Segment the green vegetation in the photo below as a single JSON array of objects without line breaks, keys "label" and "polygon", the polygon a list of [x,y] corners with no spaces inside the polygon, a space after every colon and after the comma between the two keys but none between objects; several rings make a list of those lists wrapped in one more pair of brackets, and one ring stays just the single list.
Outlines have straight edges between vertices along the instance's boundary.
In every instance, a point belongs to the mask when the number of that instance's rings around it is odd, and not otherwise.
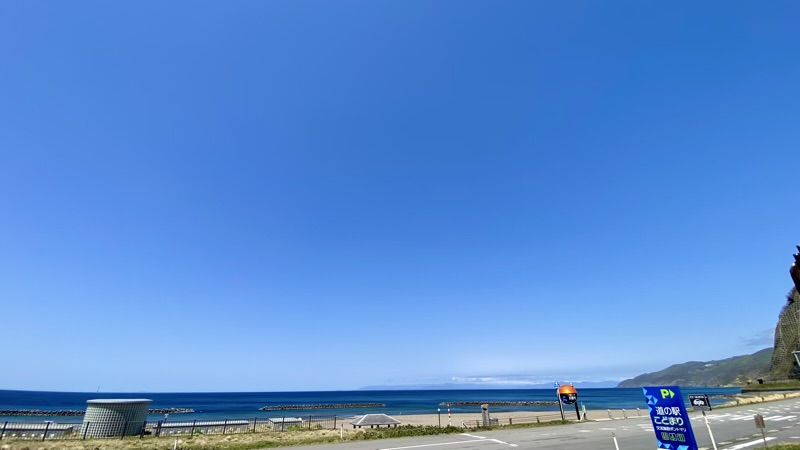
[{"label": "green vegetation", "polygon": [[557,421],[552,422],[530,423],[526,423],[507,425],[505,425],[501,428],[503,429],[532,428],[540,427],[544,426],[563,425],[574,423],[569,421],[562,421]]},{"label": "green vegetation", "polygon": [[[418,426],[407,425],[394,428],[380,428],[355,431],[347,430],[342,441],[339,430],[304,430],[273,433],[250,433],[223,435],[198,435],[179,438],[177,448],[181,450],[249,450],[267,448],[310,445],[343,442],[461,433],[468,431],[487,431],[494,428],[472,428],[466,429],[458,427]],[[158,450],[171,449],[175,438],[164,437],[156,438],[121,440],[99,439],[82,441],[58,440],[40,442],[22,441],[3,441],[3,449],[7,445],[8,450]],[[559,425],[571,423],[558,420],[549,422],[518,424],[502,427],[502,429],[517,428],[530,428]]]},{"label": "green vegetation", "polygon": [[358,433],[353,436],[353,440],[370,440],[396,438],[405,437],[422,436],[459,433],[464,431],[462,428],[450,426],[445,427],[429,426],[415,426],[407,425],[394,428],[372,429],[365,430],[363,433]]},{"label": "green vegetation", "polygon": [[772,349],[768,348],[750,355],[738,356],[722,360],[702,362],[695,361],[671,366],[661,371],[639,375],[635,378],[622,381],[617,387],[624,388],[639,387],[650,385],[704,386],[708,387],[723,386],[746,386],[748,382],[752,383],[748,388],[754,386],[757,379],[766,377],[769,370],[772,353]]}]

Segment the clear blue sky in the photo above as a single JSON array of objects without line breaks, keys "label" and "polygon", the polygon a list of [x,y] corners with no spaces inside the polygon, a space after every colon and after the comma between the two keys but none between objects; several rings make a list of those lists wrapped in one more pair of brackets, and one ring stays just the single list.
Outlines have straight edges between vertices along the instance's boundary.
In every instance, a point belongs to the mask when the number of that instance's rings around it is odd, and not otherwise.
[{"label": "clear blue sky", "polygon": [[94,391],[215,391],[349,389],[367,385],[433,383],[477,377],[538,380],[620,379],[680,362],[729,357],[766,347],[791,282],[787,271],[800,236],[800,6],[797,2],[413,1],[89,1],[5,1],[0,4],[0,318],[3,341],[1,388]]}]

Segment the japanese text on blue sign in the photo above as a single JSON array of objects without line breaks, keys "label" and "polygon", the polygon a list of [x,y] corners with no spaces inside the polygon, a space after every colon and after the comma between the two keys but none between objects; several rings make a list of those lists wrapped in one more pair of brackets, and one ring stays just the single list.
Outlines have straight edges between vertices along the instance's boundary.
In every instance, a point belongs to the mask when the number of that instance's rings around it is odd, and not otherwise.
[{"label": "japanese text on blue sign", "polygon": [[656,436],[660,449],[681,450],[697,450],[698,448],[680,390],[677,386],[667,386],[665,387],[644,387],[643,391],[645,396]]}]

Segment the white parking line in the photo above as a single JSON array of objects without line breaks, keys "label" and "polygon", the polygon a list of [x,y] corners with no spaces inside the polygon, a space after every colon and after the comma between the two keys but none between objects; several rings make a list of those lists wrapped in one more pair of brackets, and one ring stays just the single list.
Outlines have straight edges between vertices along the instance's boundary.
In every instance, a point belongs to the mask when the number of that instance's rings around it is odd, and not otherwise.
[{"label": "white parking line", "polygon": [[483,440],[490,441],[504,445],[507,445],[511,447],[517,447],[517,444],[510,444],[506,442],[496,439],[492,439],[485,437],[474,435],[472,435],[467,433],[463,433],[460,435],[475,438],[479,440]]},{"label": "white parking line", "polygon": [[[726,450],[737,450],[751,446],[760,444],[760,443],[764,442],[763,439],[758,439],[753,441],[740,444],[730,447]],[[775,437],[768,437],[767,436],[766,441],[770,441],[776,439]]]},{"label": "white parking line", "polygon": [[417,448],[433,447],[438,446],[454,445],[467,443],[474,442],[480,442],[486,439],[474,439],[470,440],[447,442],[442,443],[426,444],[409,446],[389,448],[379,449],[380,450],[399,450]]},{"label": "white parking line", "polygon": [[780,421],[792,419],[797,418],[797,416],[793,415],[789,416],[784,416],[773,420],[777,421]]},{"label": "white parking line", "polygon": [[465,433],[460,435],[474,438],[470,440],[468,440],[447,442],[415,445],[409,446],[398,447],[379,449],[380,450],[401,450],[417,448],[422,448],[440,446],[454,445],[475,442],[490,441],[505,445],[512,447],[517,447],[517,444],[509,444],[505,442],[495,439],[490,439],[485,437],[467,434]]}]

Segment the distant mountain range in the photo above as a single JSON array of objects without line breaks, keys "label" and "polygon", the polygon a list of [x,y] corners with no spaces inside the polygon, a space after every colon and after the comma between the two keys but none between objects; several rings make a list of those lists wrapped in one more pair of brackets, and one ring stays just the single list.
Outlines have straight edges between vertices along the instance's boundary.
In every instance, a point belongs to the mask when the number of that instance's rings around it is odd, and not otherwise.
[{"label": "distant mountain range", "polygon": [[[632,388],[657,385],[672,385],[706,387],[722,387],[741,386],[767,376],[773,351],[771,347],[751,354],[733,357],[721,360],[705,361],[694,361],[673,365],[657,372],[647,373],[622,381],[574,382],[575,388]],[[486,382],[453,382],[434,384],[392,385],[377,385],[367,386],[357,389],[374,391],[389,390],[464,390],[497,389],[552,389],[555,382],[543,383],[525,382],[514,378],[513,382],[498,383]]]},{"label": "distant mountain range", "polygon": [[[550,389],[554,388],[554,382],[549,383],[537,384],[503,384],[481,383],[453,383],[431,384],[403,385],[385,385],[365,386],[357,390],[469,390],[492,389]],[[612,388],[617,385],[617,381],[603,381],[599,382],[574,382],[575,388]]]},{"label": "distant mountain range", "polygon": [[616,387],[629,388],[653,385],[670,385],[710,387],[745,386],[747,382],[766,377],[769,370],[773,349],[768,348],[749,355],[738,356],[721,360],[702,362],[693,361],[674,365],[657,372],[643,374],[631,379],[620,382]]}]

